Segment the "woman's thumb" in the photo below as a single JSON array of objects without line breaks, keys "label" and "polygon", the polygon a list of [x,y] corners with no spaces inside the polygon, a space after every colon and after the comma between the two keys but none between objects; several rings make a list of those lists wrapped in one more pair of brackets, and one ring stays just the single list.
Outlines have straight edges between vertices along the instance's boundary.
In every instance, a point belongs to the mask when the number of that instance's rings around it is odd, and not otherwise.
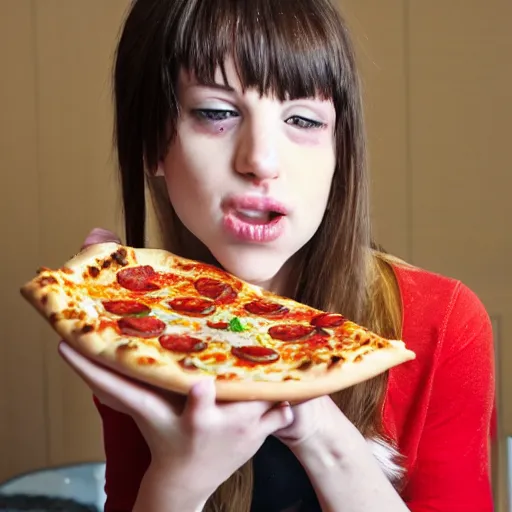
[{"label": "woman's thumb", "polygon": [[94,244],[112,242],[117,243],[121,243],[120,238],[114,233],[110,231],[100,228],[94,228],[87,236],[81,248],[82,249]]}]

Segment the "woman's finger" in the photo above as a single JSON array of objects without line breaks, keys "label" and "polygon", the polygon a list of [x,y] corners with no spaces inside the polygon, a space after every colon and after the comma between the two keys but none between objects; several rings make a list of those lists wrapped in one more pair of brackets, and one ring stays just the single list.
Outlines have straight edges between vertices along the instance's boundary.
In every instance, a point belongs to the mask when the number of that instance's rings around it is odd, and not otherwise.
[{"label": "woman's finger", "polygon": [[103,403],[102,397],[107,396],[112,396],[127,407],[131,406],[129,396],[137,393],[136,385],[126,378],[106,369],[85,357],[70,346],[65,341],[61,341],[58,348],[59,353],[62,357],[85,382]]},{"label": "woman's finger", "polygon": [[120,238],[114,233],[108,230],[101,228],[94,228],[87,236],[81,248],[82,249],[94,244],[112,242],[117,243],[121,243]]},{"label": "woman's finger", "polygon": [[272,434],[277,431],[286,428],[292,424],[294,420],[294,415],[291,407],[289,403],[285,402],[277,405],[266,413],[262,418],[261,425],[267,435]]},{"label": "woman's finger", "polygon": [[[158,392],[141,383],[136,382],[111,370],[103,367],[80,354],[65,342],[63,340],[59,345],[59,352],[63,358],[78,374],[82,378],[98,397],[106,405],[112,404],[113,400],[119,403],[125,411],[133,416],[143,416],[155,414],[161,417],[168,414],[171,408],[175,413],[182,407],[183,398],[177,395]],[[115,409],[120,409],[114,406]]]},{"label": "woman's finger", "polygon": [[172,409],[175,414],[180,414],[184,408],[186,397],[182,395],[131,379],[99,364],[83,356],[64,341],[60,341],[59,354],[65,359],[95,393],[115,398],[133,413],[144,413],[145,409],[154,410],[158,408]]},{"label": "woman's finger", "polygon": [[216,391],[213,379],[205,378],[194,384],[189,393],[185,412],[192,412],[199,409],[205,411],[209,408],[215,406],[216,396]]}]

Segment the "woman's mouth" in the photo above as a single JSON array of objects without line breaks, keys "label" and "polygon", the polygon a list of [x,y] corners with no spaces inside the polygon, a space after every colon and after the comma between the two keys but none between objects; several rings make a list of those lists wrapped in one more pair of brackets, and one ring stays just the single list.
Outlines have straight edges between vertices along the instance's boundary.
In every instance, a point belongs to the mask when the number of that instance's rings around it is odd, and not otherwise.
[{"label": "woman's mouth", "polygon": [[238,209],[233,212],[242,220],[249,223],[256,224],[266,224],[278,217],[283,216],[280,213],[273,211],[247,210],[249,209]]},{"label": "woman's mouth", "polygon": [[285,221],[287,210],[284,205],[270,198],[255,196],[240,196],[230,198],[223,206],[224,213],[223,222],[224,227],[229,234],[240,240],[251,242],[262,243],[275,241],[283,234],[285,226]]}]

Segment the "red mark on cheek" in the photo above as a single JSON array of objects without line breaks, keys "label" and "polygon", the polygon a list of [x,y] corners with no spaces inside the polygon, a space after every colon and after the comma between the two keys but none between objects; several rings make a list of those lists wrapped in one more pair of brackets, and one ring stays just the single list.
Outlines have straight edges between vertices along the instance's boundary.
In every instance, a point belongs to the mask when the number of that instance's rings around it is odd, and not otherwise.
[{"label": "red mark on cheek", "polygon": [[222,124],[218,123],[208,122],[195,122],[194,127],[196,132],[211,136],[219,135],[219,136],[229,132],[237,123],[236,118],[231,120],[223,121]]}]

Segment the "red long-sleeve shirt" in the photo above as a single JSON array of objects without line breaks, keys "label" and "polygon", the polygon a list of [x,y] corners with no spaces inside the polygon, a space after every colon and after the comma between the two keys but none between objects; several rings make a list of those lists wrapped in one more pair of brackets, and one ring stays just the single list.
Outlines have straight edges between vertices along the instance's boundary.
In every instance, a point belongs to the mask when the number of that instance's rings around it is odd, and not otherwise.
[{"label": "red long-sleeve shirt", "polygon": [[[383,415],[386,431],[397,443],[400,451],[406,458],[406,484],[401,496],[412,512],[489,512],[493,511],[489,466],[489,449],[490,427],[494,401],[494,371],[492,330],[488,315],[476,295],[460,282],[418,269],[395,267],[403,304],[403,340],[416,354],[416,359],[390,370]],[[140,482],[150,462],[149,449],[132,419],[97,403],[103,422],[107,469],[106,474],[107,512],[131,510],[137,495]],[[279,482],[280,474],[285,481],[294,472],[285,470],[295,462],[288,462],[258,489],[260,478],[255,480],[255,498],[272,496],[270,486],[275,485],[277,489],[286,489],[286,482]],[[275,456],[258,466],[272,470],[271,464],[280,465]],[[291,488],[301,487],[292,483]],[[268,504],[263,510],[270,510]]]}]

